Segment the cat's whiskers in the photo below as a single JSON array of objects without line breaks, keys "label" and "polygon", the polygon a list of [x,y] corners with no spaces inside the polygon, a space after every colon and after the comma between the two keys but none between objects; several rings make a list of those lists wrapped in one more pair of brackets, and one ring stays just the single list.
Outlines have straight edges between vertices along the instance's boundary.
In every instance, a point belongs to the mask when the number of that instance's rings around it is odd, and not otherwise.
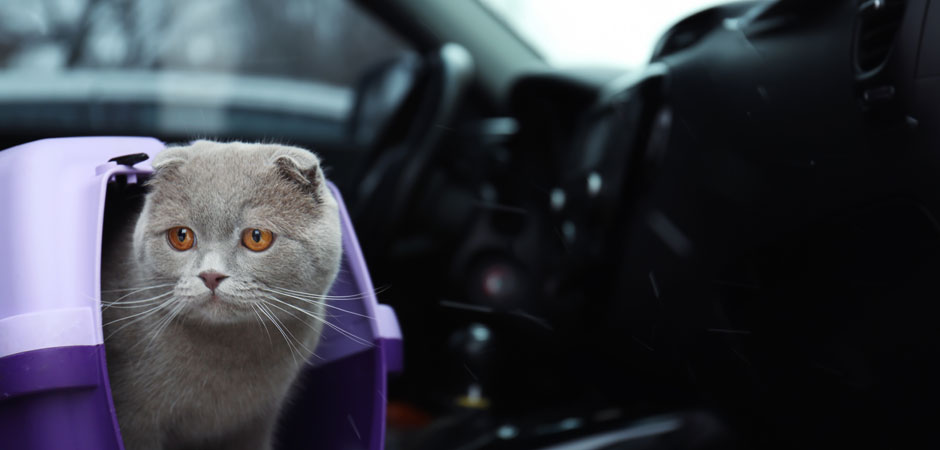
[{"label": "cat's whiskers", "polygon": [[296,357],[299,352],[294,346],[290,340],[279,322],[274,314],[266,308],[264,303],[258,303],[258,307],[263,314],[270,319],[272,323],[282,336],[291,352],[292,359],[293,359],[296,365],[297,359]]},{"label": "cat's whiskers", "polygon": [[144,354],[153,345],[156,339],[170,324],[176,317],[186,306],[186,302],[179,302],[171,309],[159,320],[154,328],[150,341],[144,351]]},{"label": "cat's whiskers", "polygon": [[[317,329],[313,327],[309,324],[305,322],[301,318],[273,303],[265,303],[263,303],[267,305],[276,308],[280,311],[290,316],[295,320],[305,325],[313,331],[317,331]],[[299,339],[291,333],[289,328],[284,327],[284,329],[295,341],[309,353],[313,353],[313,351],[308,348],[304,345],[300,343],[300,339]],[[281,325],[285,324],[281,321]]]},{"label": "cat's whiskers", "polygon": [[125,309],[133,309],[145,307],[150,306],[156,303],[160,302],[159,298],[158,300],[151,300],[131,302],[122,302],[118,303],[114,302],[102,303],[103,306],[102,311],[110,308]]},{"label": "cat's whiskers", "polygon": [[329,308],[337,310],[348,314],[357,316],[369,319],[374,321],[374,318],[368,315],[355,312],[332,305],[329,304],[325,301],[318,302],[298,296],[284,293],[269,289],[262,288],[264,291],[278,295],[280,295],[291,298],[308,303],[319,305]]},{"label": "cat's whiskers", "polygon": [[[106,327],[115,323],[129,319],[134,319],[124,324],[117,329],[111,332],[105,339],[106,340],[113,336],[120,331],[128,326],[148,317],[153,314],[165,308],[176,300],[176,297],[171,296],[169,299],[164,301],[158,305],[147,310],[113,320],[102,325]],[[154,298],[164,297],[172,294],[174,291],[169,291]]]},{"label": "cat's whiskers", "polygon": [[[104,326],[110,325],[114,323],[138,316],[144,314],[150,310],[138,313],[116,319],[111,321],[104,324]],[[172,290],[144,300],[149,301],[156,301],[162,298],[173,294]],[[163,304],[165,304],[171,300],[166,300],[168,301],[163,301]]]},{"label": "cat's whiskers", "polygon": [[[174,283],[163,284],[143,287],[126,288],[118,289],[101,290],[100,293],[115,293],[120,292],[135,291],[131,293],[133,293],[141,291],[160,287],[164,287],[173,285]],[[168,278],[166,279],[154,279],[149,281],[158,281],[156,280],[166,281],[171,280]]]},{"label": "cat's whiskers", "polygon": [[386,286],[381,287],[370,292],[361,292],[356,294],[338,295],[324,295],[305,292],[274,286],[269,288],[285,293],[297,295],[312,299],[342,301],[359,300],[367,298],[373,295],[377,295],[388,290],[390,288]]},{"label": "cat's whiskers", "polygon": [[[126,294],[112,301],[101,301],[101,304],[106,306],[101,310],[103,311],[120,303],[121,305],[144,304],[149,303],[155,298],[153,297],[148,299],[134,300],[129,300],[121,301],[128,297],[141,292],[158,288],[171,286],[175,286],[175,283],[165,283],[167,284],[162,284],[150,286],[134,288]],[[104,292],[125,291],[123,290],[114,290],[112,291],[101,291]]]},{"label": "cat's whiskers", "polygon": [[250,306],[258,319],[266,334],[270,343],[272,342],[270,333],[263,319],[257,310],[258,306],[253,303],[249,303]]},{"label": "cat's whiskers", "polygon": [[[283,322],[280,322],[289,336],[295,340],[295,347],[298,346],[302,347],[310,356],[314,356],[321,359],[316,353],[305,345],[285,326]],[[308,323],[307,323],[300,318],[288,311],[272,303],[264,303],[267,305],[277,309],[292,317],[299,322],[305,325],[312,330],[316,332],[317,330]],[[309,357],[305,357],[301,356],[305,364],[310,364]]]},{"label": "cat's whiskers", "polygon": [[[341,334],[358,343],[365,346],[372,347],[372,343],[332,323],[324,318],[296,306],[290,303],[272,296],[266,295],[264,296],[268,298],[296,310],[309,317],[320,322]],[[275,305],[268,303],[273,306]]]},{"label": "cat's whiskers", "polygon": [[326,301],[358,301],[366,298],[365,296],[359,297],[340,297],[320,296],[313,294],[306,294],[293,292],[289,292],[275,289],[270,291],[280,294],[290,295],[294,295],[302,297],[308,300],[321,302]]},{"label": "cat's whiskers", "polygon": [[123,306],[125,305],[106,305],[106,308],[125,309],[137,309],[151,306],[154,304],[159,302],[160,301],[156,301],[152,302],[148,302],[147,304],[137,305]]}]

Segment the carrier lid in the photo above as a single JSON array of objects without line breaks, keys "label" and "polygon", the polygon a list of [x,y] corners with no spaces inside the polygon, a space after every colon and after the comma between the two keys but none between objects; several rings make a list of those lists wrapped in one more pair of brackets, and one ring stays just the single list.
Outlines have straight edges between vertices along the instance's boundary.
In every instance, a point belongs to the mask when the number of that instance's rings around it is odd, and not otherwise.
[{"label": "carrier lid", "polygon": [[103,343],[99,309],[101,242],[101,230],[107,181],[115,174],[136,174],[151,169],[145,161],[134,168],[107,161],[112,158],[135,153],[154,155],[165,146],[157,139],[138,137],[77,137],[40,140],[0,151],[0,234],[5,237],[0,257],[0,357],[37,349],[76,345],[94,345]]}]

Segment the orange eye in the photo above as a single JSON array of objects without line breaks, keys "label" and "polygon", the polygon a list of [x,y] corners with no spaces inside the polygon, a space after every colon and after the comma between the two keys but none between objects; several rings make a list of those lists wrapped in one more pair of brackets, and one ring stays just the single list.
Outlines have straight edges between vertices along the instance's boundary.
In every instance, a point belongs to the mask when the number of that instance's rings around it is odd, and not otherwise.
[{"label": "orange eye", "polygon": [[173,227],[167,231],[167,237],[171,246],[177,250],[184,251],[193,247],[195,240],[195,234],[189,227]]},{"label": "orange eye", "polygon": [[265,250],[270,247],[274,239],[274,235],[272,231],[263,229],[247,229],[243,231],[242,238],[242,242],[244,246],[253,251],[258,252]]}]

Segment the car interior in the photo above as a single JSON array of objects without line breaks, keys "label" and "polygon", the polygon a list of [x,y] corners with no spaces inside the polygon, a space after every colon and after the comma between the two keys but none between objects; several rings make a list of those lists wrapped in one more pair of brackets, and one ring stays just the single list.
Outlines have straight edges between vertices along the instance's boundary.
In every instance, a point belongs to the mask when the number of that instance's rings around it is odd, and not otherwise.
[{"label": "car interior", "polygon": [[[27,77],[13,68],[0,71],[0,149],[51,136],[149,135],[169,143],[199,138],[292,144],[316,151],[345,198],[381,301],[395,307],[404,337],[404,371],[389,378],[387,449],[601,449],[930,448],[940,445],[933,423],[940,376],[937,316],[940,263],[940,152],[940,4],[926,0],[773,0],[718,3],[680,19],[660,35],[648,61],[637,70],[556,67],[482,1],[340,0],[365,27],[335,30],[336,39],[360,42],[371,54],[331,50],[338,88],[309,84],[292,52],[305,52],[303,19],[277,30],[276,10],[312,2],[277,1],[278,8],[239,3],[257,22],[252,40],[235,37],[234,48],[253,53],[248,66],[185,73],[186,64],[159,56],[121,68],[86,62],[97,31],[91,25],[67,29],[69,70]],[[8,32],[0,40],[0,61],[9,61],[27,36]],[[90,1],[75,23],[90,24],[101,5],[127,2]],[[130,11],[128,19],[157,12]]]}]

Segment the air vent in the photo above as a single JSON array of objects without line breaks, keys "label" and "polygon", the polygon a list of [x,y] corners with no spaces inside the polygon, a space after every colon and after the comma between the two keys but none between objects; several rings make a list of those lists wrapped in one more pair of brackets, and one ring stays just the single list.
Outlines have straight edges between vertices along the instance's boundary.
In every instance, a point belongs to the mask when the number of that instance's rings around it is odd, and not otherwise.
[{"label": "air vent", "polygon": [[857,71],[861,74],[868,74],[878,70],[885,62],[890,54],[903,18],[905,0],[864,0],[859,2],[859,13],[856,33],[855,62]]}]

